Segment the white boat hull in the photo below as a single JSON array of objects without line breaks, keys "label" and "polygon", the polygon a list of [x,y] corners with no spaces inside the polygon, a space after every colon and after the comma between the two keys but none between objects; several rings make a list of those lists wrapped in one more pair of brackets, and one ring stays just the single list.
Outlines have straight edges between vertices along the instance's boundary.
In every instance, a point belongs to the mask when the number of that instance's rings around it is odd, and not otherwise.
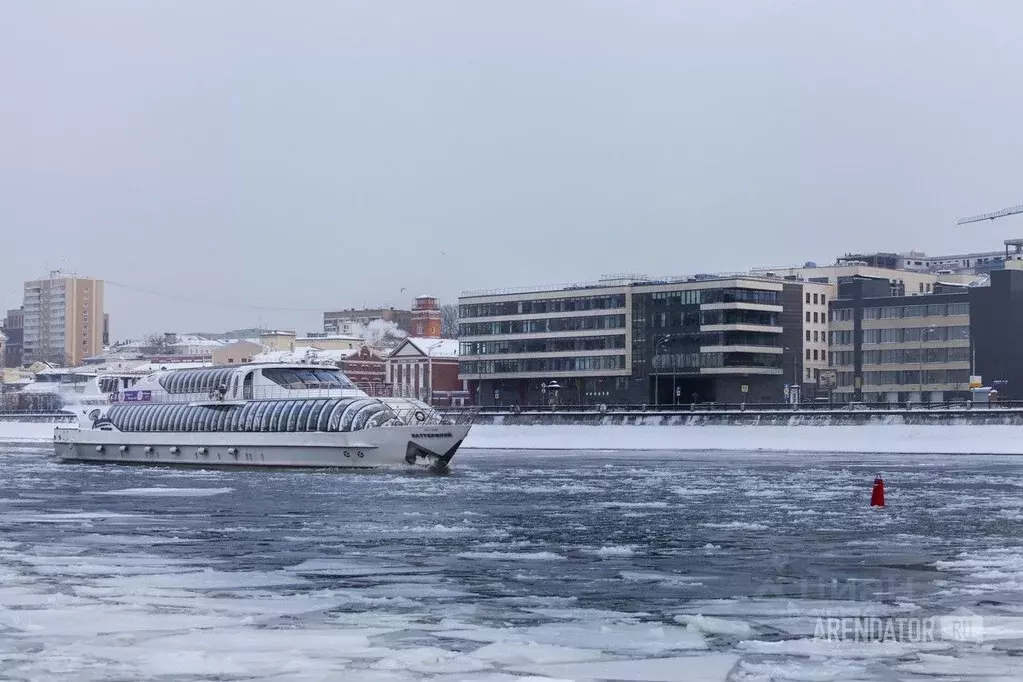
[{"label": "white boat hull", "polygon": [[65,461],[150,464],[161,465],[350,468],[407,468],[420,467],[445,468],[468,433],[470,425],[431,425],[427,426],[392,426],[348,432],[236,432],[122,432],[114,430],[63,428],[55,429],[54,442],[57,458]]}]

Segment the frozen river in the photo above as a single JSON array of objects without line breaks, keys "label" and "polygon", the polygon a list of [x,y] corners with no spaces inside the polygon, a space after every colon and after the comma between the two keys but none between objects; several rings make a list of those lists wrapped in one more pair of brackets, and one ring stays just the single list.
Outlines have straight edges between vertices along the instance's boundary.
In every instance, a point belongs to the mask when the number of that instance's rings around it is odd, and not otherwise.
[{"label": "frozen river", "polygon": [[[1023,512],[1023,459],[1009,457],[739,455],[687,453],[554,453],[463,450],[447,476],[255,471],[211,471],[56,464],[46,444],[0,444],[0,680],[537,680],[814,680],[1023,679]],[[944,637],[923,641],[828,641],[814,634],[821,617],[917,618],[968,613],[983,617],[984,641]],[[889,507],[868,508],[871,481],[878,469],[886,475]]]}]

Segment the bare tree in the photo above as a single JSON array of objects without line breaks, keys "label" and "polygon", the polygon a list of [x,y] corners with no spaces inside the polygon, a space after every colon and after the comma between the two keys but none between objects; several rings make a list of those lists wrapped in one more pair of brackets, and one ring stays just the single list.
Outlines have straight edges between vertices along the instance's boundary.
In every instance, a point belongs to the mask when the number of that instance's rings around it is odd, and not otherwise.
[{"label": "bare tree", "polygon": [[145,353],[152,355],[169,355],[173,353],[170,340],[166,334],[153,333],[147,335],[144,339],[145,346],[141,350]]},{"label": "bare tree", "polygon": [[442,338],[451,339],[458,339],[458,322],[459,318],[458,307],[456,304],[444,304],[440,306],[441,314],[441,334]]}]

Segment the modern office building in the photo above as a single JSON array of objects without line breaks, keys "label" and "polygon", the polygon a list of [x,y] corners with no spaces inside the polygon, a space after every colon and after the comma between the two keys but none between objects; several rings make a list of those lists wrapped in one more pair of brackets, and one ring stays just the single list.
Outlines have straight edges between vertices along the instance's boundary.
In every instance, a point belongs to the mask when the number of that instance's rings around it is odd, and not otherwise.
[{"label": "modern office building", "polygon": [[[566,404],[629,403],[659,404],[781,402],[808,376],[805,357],[813,358],[808,375],[826,365],[826,343],[820,336],[826,325],[827,292],[819,286],[807,289],[802,281],[737,276],[703,277],[655,280],[637,276],[608,278],[594,283],[513,291],[465,293],[459,300],[460,378],[467,383],[474,401],[483,404],[535,404],[555,401]],[[809,290],[811,304],[804,303]]]},{"label": "modern office building", "polygon": [[759,277],[795,279],[813,283],[829,284],[835,288],[840,281],[859,276],[888,280],[891,296],[912,296],[932,293],[939,283],[952,283],[967,284],[976,279],[975,275],[968,273],[943,273],[919,271],[890,267],[899,262],[894,254],[874,254],[875,257],[859,255],[852,255],[839,259],[835,264],[822,266],[810,263],[800,267],[787,266],[754,268],[750,271],[751,275]]},{"label": "modern office building", "polygon": [[7,339],[4,350],[3,366],[9,368],[23,367],[24,308],[8,309],[3,325],[2,330]]},{"label": "modern office building", "polygon": [[937,274],[963,274],[978,275],[985,274],[993,270],[1004,269],[1007,263],[1015,261],[1023,261],[1023,239],[1008,239],[1003,241],[1004,248],[1000,250],[929,256],[922,252],[890,253],[848,254],[838,260],[839,263],[859,262],[878,267]]},{"label": "modern office building", "polygon": [[24,286],[24,306],[23,363],[28,364],[40,361],[66,366],[77,366],[86,358],[102,354],[104,284],[102,280],[78,277],[54,271],[45,279],[26,282]]},{"label": "modern office building", "polygon": [[1015,265],[991,272],[988,286],[941,285],[931,295],[890,297],[887,281],[856,276],[840,283],[837,298],[830,302],[830,360],[838,381],[834,393],[835,401],[894,402],[934,402],[968,398],[971,375],[996,388],[1003,399],[1023,394],[1023,336],[1023,271]]}]

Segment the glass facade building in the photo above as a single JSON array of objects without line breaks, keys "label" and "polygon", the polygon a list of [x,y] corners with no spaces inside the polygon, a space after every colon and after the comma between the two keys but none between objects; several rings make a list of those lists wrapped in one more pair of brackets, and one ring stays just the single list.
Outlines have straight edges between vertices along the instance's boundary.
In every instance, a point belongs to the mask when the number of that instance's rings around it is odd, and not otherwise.
[{"label": "glass facade building", "polygon": [[[501,405],[628,403],[671,404],[702,402],[782,401],[788,354],[794,358],[802,354],[802,285],[758,278],[732,277],[667,281],[638,280],[540,291],[467,293],[460,298],[460,378],[468,384],[475,403]],[[791,338],[784,337],[786,324],[793,329]],[[786,303],[793,312],[786,319]]]}]

